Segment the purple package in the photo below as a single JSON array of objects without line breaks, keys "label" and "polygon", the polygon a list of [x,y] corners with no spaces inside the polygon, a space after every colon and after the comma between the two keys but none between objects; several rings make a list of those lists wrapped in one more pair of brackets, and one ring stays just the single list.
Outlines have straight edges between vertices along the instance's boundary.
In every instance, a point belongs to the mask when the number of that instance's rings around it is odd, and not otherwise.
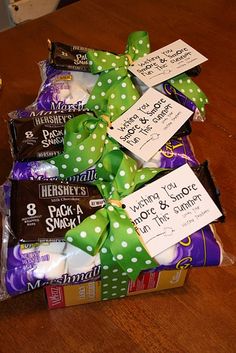
[{"label": "purple package", "polygon": [[129,151],[126,151],[127,154],[131,155],[131,157],[137,160],[139,164],[139,167],[152,167],[157,168],[155,167],[166,168],[176,168],[186,163],[188,163],[192,167],[200,165],[194,154],[193,150],[192,145],[188,136],[182,136],[184,137],[173,138],[168,141],[148,162],[146,162]]},{"label": "purple package", "polygon": [[199,165],[199,163],[195,157],[193,151],[190,141],[190,139],[186,136],[182,137],[181,137],[174,139],[169,140],[160,150],[153,158],[153,162],[154,161],[158,160],[158,156],[160,159],[160,167],[165,168],[176,168],[186,163],[187,163],[191,166],[195,166]]},{"label": "purple package", "polygon": [[[49,163],[42,161],[32,161],[28,162],[14,162],[10,177],[15,180],[37,180],[54,179],[58,179],[58,168],[53,165]],[[93,182],[96,178],[96,171],[94,167],[92,167],[77,175],[68,178],[68,181],[87,182]]]},{"label": "purple package", "polygon": [[91,91],[96,82],[98,76],[87,72],[80,72],[54,69],[46,60],[39,63],[42,80],[42,84],[35,102],[31,105],[37,110],[54,110],[79,111],[83,109],[89,97]]},{"label": "purple package", "polygon": [[[66,284],[79,283],[100,278],[100,255],[91,256],[70,244],[62,242],[51,242],[49,243],[18,244],[8,249],[6,270],[4,274],[4,283],[7,294],[11,296],[30,291],[48,284]],[[159,271],[174,269],[185,269],[191,267],[214,266],[218,266],[222,263],[223,253],[221,246],[215,238],[213,230],[211,226],[207,226],[183,240],[155,257],[159,265],[156,269]]]},{"label": "purple package", "polygon": [[173,269],[180,269],[192,267],[213,266],[217,266],[221,264],[222,260],[222,248],[220,244],[217,240],[214,234],[212,226],[208,225],[184,239],[180,242],[176,244],[159,254],[155,258],[160,265],[159,270]]},{"label": "purple package", "polygon": [[58,242],[23,244],[19,244],[8,248],[7,254],[6,271],[1,275],[4,280],[5,292],[5,297],[8,295],[12,296],[33,290],[44,286],[48,284],[68,284],[86,282],[90,280],[94,280],[100,278],[100,255],[91,256],[76,247],[62,241]]}]

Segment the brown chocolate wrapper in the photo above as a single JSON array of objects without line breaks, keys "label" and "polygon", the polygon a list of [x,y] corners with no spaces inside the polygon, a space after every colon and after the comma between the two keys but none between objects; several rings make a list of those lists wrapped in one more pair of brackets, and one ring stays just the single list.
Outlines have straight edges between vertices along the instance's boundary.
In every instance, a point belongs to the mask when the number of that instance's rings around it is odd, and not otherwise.
[{"label": "brown chocolate wrapper", "polygon": [[39,242],[53,240],[59,240],[63,239],[66,232],[81,223],[83,219],[93,214],[104,205],[104,201],[96,186],[79,183],[56,181],[38,181],[34,180],[28,181],[19,181],[11,180],[11,197],[10,204],[11,210],[10,217],[11,239],[14,242],[18,241],[23,242]]},{"label": "brown chocolate wrapper", "polygon": [[90,70],[86,55],[89,48],[84,47],[80,46],[73,46],[58,42],[51,42],[49,39],[48,43],[49,51],[49,61],[51,65],[58,69],[78,71],[90,72]]},{"label": "brown chocolate wrapper", "polygon": [[[208,167],[208,161],[206,161],[201,164],[200,165],[195,167],[191,167],[191,168],[208,193],[209,195],[215,203],[223,215],[218,219],[214,222],[222,222],[225,220],[224,211],[223,211],[219,197],[220,195],[219,191],[216,187],[212,176],[210,171]],[[167,174],[173,170],[174,169],[167,169],[158,174],[155,180],[158,179],[166,174]]]},{"label": "brown chocolate wrapper", "polygon": [[66,122],[74,117],[87,112],[86,111],[78,112],[64,113],[50,111],[36,116],[24,118],[14,118],[9,120],[9,127],[10,141],[13,158],[18,161],[43,160],[57,155],[63,151],[64,126]]},{"label": "brown chocolate wrapper", "polygon": [[192,168],[198,178],[208,193],[215,203],[219,209],[221,211],[222,215],[217,221],[223,222],[225,219],[224,211],[223,211],[219,197],[220,196],[220,192],[219,191],[216,187],[214,182],[213,177],[208,167],[208,161],[205,161],[205,162],[201,164],[197,167]]},{"label": "brown chocolate wrapper", "polygon": [[190,120],[189,118],[180,128],[173,136],[172,138],[176,138],[185,136],[190,135],[191,131],[192,132]]},{"label": "brown chocolate wrapper", "polygon": [[[64,43],[58,42],[53,42],[48,39],[49,59],[49,63],[58,69],[90,72],[90,70],[86,54],[90,48],[79,46],[69,45]],[[200,65],[197,66],[185,72],[190,76],[194,77],[198,76],[201,71]]]}]

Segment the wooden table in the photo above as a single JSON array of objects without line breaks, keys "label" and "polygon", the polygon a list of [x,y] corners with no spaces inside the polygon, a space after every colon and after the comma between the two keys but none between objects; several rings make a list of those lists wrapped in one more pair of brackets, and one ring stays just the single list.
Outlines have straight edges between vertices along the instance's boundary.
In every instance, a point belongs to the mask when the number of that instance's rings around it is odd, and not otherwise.
[{"label": "wooden table", "polygon": [[[0,128],[1,143],[0,178],[1,184],[7,177],[12,164],[9,150],[6,121],[7,113],[17,108],[27,106],[35,99],[40,84],[40,80],[37,62],[47,57],[47,38],[68,43],[106,49],[116,52],[123,52],[127,37],[130,32],[141,29],[149,31],[153,51],[180,38],[198,50],[210,60],[203,65],[202,73],[196,80],[209,97],[210,104],[207,108],[207,120],[203,123],[194,123],[191,138],[199,161],[207,159],[221,193],[221,198],[227,218],[226,224],[217,224],[217,229],[223,242],[225,251],[236,255],[236,197],[235,184],[236,146],[235,107],[236,51],[235,46],[236,26],[236,2],[228,0],[183,0],[147,1],[82,0],[52,14],[4,32],[0,33],[0,74],[3,79],[3,88],[0,94],[0,111],[1,115]],[[192,270],[186,284],[183,288],[106,302],[102,302],[56,310],[48,312],[42,289],[37,291],[0,303],[0,353],[41,353],[48,352],[52,353],[133,352],[141,353],[162,352],[168,353],[185,352],[236,353],[236,266]]]}]

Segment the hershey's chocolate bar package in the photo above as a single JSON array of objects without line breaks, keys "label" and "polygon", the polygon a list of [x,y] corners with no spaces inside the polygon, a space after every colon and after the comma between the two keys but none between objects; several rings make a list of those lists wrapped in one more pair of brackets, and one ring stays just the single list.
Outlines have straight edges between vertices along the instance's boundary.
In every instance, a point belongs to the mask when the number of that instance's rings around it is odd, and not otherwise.
[{"label": "hershey's chocolate bar package", "polygon": [[205,162],[196,167],[192,167],[193,170],[200,181],[208,193],[215,203],[221,212],[222,216],[216,221],[220,221],[222,222],[226,219],[225,218],[224,212],[222,208],[219,196],[220,196],[220,193],[215,184],[214,181],[213,177],[208,167],[208,161],[205,161]]},{"label": "hershey's chocolate bar package", "polygon": [[28,242],[32,242],[63,239],[66,232],[70,229],[75,227],[82,222],[83,219],[93,214],[104,205],[104,201],[96,186],[88,185],[83,183],[79,183],[56,181],[21,181],[11,180],[11,193],[10,206],[11,210],[10,217],[11,237],[13,241]]},{"label": "hershey's chocolate bar package", "polygon": [[65,112],[57,112],[49,111],[42,115],[24,118],[14,118],[9,120],[9,125],[10,141],[12,149],[12,153],[15,160],[19,161],[42,160],[55,156],[63,151],[64,126],[67,121],[85,112],[73,112],[69,113]]},{"label": "hershey's chocolate bar package", "polygon": [[86,55],[89,48],[84,47],[80,46],[73,46],[58,42],[54,42],[48,41],[49,53],[49,63],[58,69],[66,69],[79,71],[90,72],[90,70]]}]

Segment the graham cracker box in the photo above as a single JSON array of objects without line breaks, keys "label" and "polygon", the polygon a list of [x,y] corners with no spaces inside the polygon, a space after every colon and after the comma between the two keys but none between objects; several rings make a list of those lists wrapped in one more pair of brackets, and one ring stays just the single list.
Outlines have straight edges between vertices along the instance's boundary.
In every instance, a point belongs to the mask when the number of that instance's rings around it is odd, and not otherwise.
[{"label": "graham cracker box", "polygon": [[[108,299],[106,298],[102,298],[101,291],[101,279],[96,279],[98,280],[89,281],[78,284],[58,285],[49,285],[44,288],[49,309],[53,309],[66,307],[74,305],[89,303]],[[182,269],[180,270],[159,271],[155,270],[145,271],[140,274],[136,281],[129,280],[127,292],[122,297],[145,293],[180,287],[184,285],[188,270]]]}]

